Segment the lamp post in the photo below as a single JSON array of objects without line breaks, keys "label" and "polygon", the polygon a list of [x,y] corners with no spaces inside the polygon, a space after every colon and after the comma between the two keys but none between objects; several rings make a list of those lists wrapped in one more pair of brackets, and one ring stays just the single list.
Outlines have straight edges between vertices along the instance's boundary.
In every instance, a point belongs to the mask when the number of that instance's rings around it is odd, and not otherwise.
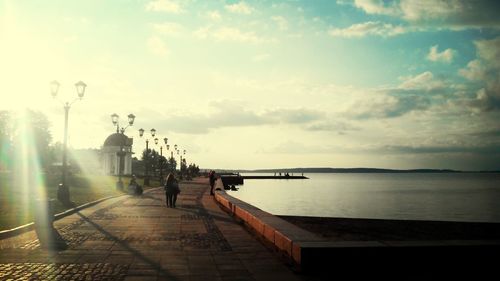
[{"label": "lamp post", "polygon": [[[186,150],[184,149],[182,154],[181,155],[181,171],[183,166],[182,165],[184,162],[184,168],[185,166],[187,170],[187,166],[186,157],[185,159]],[[182,155],[184,155],[184,158],[182,158]],[[187,176],[187,172],[186,170],[186,174]]]},{"label": "lamp post", "polygon": [[118,174],[118,180],[116,184],[116,188],[122,190],[123,188],[123,184],[122,177],[124,161],[123,158],[126,154],[124,150],[125,143],[124,143],[127,138],[124,134],[125,131],[128,127],[133,125],[135,119],[135,115],[134,114],[130,114],[126,117],[128,117],[128,125],[125,127],[120,128],[119,121],[118,123],[119,117],[120,116],[115,113],[111,115],[112,124],[116,126],[116,133],[121,133],[122,137],[120,141],[120,149],[118,153],[117,151],[117,156],[119,157]]},{"label": "lamp post", "polygon": [[[64,132],[64,140],[62,166],[62,183],[58,186],[57,196],[59,201],[66,205],[71,205],[69,189],[67,182],[67,140],[68,122],[68,118],[69,110],[73,104],[77,101],[82,99],[85,93],[86,85],[84,82],[80,81],[75,84],[78,97],[71,102],[61,102],[64,106],[65,113]],[[51,82],[51,94],[53,98],[56,98],[60,87],[60,83],[55,80]]]},{"label": "lamp post", "polygon": [[[149,187],[149,178],[148,171],[149,161],[148,159],[149,151],[148,149],[149,139],[146,138],[146,153],[145,158],[147,158],[142,160],[145,160],[145,172],[144,185],[148,185]],[[155,137],[156,133],[156,131],[154,128],[150,130],[150,132],[152,137]],[[139,131],[140,137],[142,137],[144,133],[144,129],[140,128]]]},{"label": "lamp post", "polygon": [[[168,161],[170,164],[170,171],[173,172],[173,151],[171,151],[171,156]],[[170,146],[168,143],[166,146],[167,151],[170,151]]]},{"label": "lamp post", "polygon": [[[163,170],[164,158],[162,153],[163,151],[163,145],[160,145],[160,155],[159,159],[160,177],[160,184],[164,185],[163,184]],[[168,138],[164,137],[163,140],[168,151],[169,146],[168,143]],[[158,138],[155,138],[155,143],[157,146],[158,142]]]},{"label": "lamp post", "polygon": [[[173,165],[174,161],[173,152],[174,152],[172,149],[171,153],[172,165],[172,171],[175,172],[175,167]],[[177,144],[174,144],[174,149],[176,152],[178,147]]]}]

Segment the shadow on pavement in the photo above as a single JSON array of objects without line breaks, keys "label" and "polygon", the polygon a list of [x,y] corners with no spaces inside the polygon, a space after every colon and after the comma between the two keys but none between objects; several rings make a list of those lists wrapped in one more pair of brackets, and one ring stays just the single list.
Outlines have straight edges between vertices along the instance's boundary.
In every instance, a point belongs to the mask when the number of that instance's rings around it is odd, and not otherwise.
[{"label": "shadow on pavement", "polygon": [[159,275],[163,276],[171,280],[175,281],[180,280],[174,276],[163,268],[162,269],[161,265],[145,256],[139,251],[131,247],[125,242],[121,240],[117,237],[108,232],[103,228],[81,213],[77,212],[77,213],[82,219],[90,224],[107,237],[113,241],[117,243],[128,251],[132,253],[136,257],[140,259],[144,262],[152,266],[156,270],[158,271]]}]

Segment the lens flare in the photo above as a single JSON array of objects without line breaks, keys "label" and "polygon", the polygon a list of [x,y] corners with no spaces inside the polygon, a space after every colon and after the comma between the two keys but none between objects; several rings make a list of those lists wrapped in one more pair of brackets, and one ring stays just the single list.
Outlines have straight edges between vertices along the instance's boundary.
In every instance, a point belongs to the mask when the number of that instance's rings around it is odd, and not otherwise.
[{"label": "lens flare", "polygon": [[35,210],[35,201],[47,198],[45,190],[45,178],[40,166],[40,158],[37,150],[35,141],[36,139],[32,128],[29,114],[26,110],[19,113],[15,119],[15,128],[17,128],[15,132],[13,141],[16,145],[14,152],[13,160],[12,179],[10,188],[11,192],[10,196],[17,196],[20,200],[20,204],[13,210],[19,222],[25,222],[31,218],[33,211],[46,213],[47,210]]}]

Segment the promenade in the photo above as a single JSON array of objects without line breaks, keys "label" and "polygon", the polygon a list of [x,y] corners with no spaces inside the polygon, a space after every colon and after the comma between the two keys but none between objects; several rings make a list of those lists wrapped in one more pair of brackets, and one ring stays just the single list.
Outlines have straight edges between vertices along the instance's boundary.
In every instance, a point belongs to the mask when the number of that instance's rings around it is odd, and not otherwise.
[{"label": "promenade", "polygon": [[149,190],[139,197],[123,196],[110,199],[54,222],[54,226],[67,245],[65,250],[49,251],[41,247],[34,231],[0,240],[0,280],[176,280],[301,280],[301,276],[294,273],[272,252],[261,244],[231,217],[220,208],[209,194],[208,179],[200,178],[193,181],[181,183],[181,191],[177,203],[177,208],[166,208],[163,188],[156,188]]}]

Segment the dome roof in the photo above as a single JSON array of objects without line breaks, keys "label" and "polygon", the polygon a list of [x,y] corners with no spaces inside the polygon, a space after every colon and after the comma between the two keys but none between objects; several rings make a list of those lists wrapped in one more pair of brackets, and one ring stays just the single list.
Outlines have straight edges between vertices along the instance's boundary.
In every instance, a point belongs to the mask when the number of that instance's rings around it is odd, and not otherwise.
[{"label": "dome roof", "polygon": [[119,133],[114,133],[107,137],[104,143],[104,146],[122,146],[120,145],[127,146],[131,146],[132,144],[132,139],[127,137],[126,135]]}]

